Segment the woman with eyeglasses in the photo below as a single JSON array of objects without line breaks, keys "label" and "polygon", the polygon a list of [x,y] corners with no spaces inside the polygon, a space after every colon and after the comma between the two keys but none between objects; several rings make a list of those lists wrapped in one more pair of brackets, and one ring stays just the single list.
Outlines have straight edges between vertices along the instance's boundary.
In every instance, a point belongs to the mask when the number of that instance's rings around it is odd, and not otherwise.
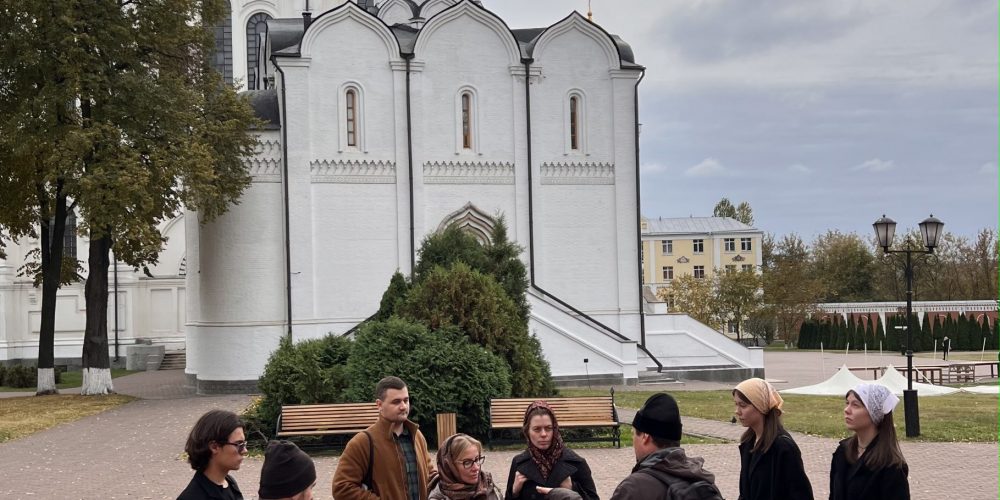
[{"label": "woman with eyeglasses", "polygon": [[481,442],[465,434],[456,434],[446,439],[439,450],[436,457],[438,474],[429,484],[430,491],[429,500],[500,500],[500,493],[490,474],[482,470],[484,459]]},{"label": "woman with eyeglasses", "polygon": [[244,432],[244,424],[235,413],[222,410],[211,410],[200,417],[188,436],[185,448],[190,465],[196,472],[185,490],[178,496],[178,500],[198,500],[209,499],[242,500],[243,496],[234,478],[229,475],[231,471],[238,470],[247,452],[247,445]]},{"label": "woman with eyeglasses", "polygon": [[536,401],[527,408],[524,418],[522,432],[527,441],[528,449],[513,458],[508,476],[505,500],[521,499],[526,500],[541,500],[550,499],[553,491],[567,489],[577,493],[584,500],[599,500],[591,471],[585,459],[564,446],[556,417],[550,406],[545,401]]}]

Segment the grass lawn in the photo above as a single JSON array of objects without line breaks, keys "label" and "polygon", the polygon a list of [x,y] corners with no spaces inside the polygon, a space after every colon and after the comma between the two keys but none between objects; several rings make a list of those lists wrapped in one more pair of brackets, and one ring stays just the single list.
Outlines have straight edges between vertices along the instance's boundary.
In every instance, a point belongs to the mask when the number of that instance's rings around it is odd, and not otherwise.
[{"label": "grass lawn", "polygon": [[[56,385],[58,389],[78,388],[82,386],[82,371],[77,370],[65,372],[61,376],[62,382]],[[36,387],[22,388],[17,388],[4,386],[0,386],[0,392],[32,392],[36,391]],[[138,372],[124,369],[112,369],[112,378],[114,378]]]},{"label": "grass lawn", "polygon": [[[961,393],[952,395],[919,398],[921,436],[912,440],[939,442],[998,442],[998,396]],[[783,424],[790,430],[831,438],[845,438],[848,434],[843,421],[843,397],[791,395],[783,395],[784,407]],[[728,422],[734,414],[731,391],[678,391],[671,394],[677,399],[682,415]],[[638,409],[653,392],[647,391],[620,391],[615,393],[615,401],[620,407]],[[903,406],[900,401],[894,420],[900,439],[906,439]],[[606,395],[605,391],[599,390],[561,389],[561,394],[567,396]]]},{"label": "grass lawn", "polygon": [[120,395],[94,396],[66,395],[52,395],[48,396],[32,396],[0,399],[0,443],[21,437],[65,423],[74,421],[84,417],[99,413],[134,400],[132,396]]}]

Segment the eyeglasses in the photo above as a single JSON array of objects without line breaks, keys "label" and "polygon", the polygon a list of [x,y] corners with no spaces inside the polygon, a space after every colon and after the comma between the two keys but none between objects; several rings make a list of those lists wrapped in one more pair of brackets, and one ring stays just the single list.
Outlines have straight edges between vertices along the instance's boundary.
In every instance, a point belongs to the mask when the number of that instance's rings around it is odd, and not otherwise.
[{"label": "eyeglasses", "polygon": [[479,456],[473,459],[469,459],[458,461],[459,464],[465,469],[470,469],[474,464],[481,465],[485,462],[486,456]]},{"label": "eyeglasses", "polygon": [[237,448],[237,451],[241,453],[246,451],[248,447],[248,443],[244,440],[245,441],[231,442],[226,442],[221,444],[226,445],[231,445]]}]

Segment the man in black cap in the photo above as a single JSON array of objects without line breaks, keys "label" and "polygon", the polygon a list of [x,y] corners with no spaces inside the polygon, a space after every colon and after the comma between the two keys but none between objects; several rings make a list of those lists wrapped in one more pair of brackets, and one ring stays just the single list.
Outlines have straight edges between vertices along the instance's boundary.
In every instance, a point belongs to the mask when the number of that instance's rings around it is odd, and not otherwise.
[{"label": "man in black cap", "polygon": [[271,441],[268,445],[265,455],[265,459],[262,468],[258,496],[262,500],[309,500],[313,498],[312,491],[317,479],[315,466],[311,458],[293,443],[286,441]]},{"label": "man in black cap", "polygon": [[721,494],[714,483],[714,475],[703,468],[704,459],[697,457],[688,457],[680,446],[682,427],[678,407],[674,398],[665,393],[658,393],[650,397],[636,414],[633,420],[633,442],[637,463],[631,474],[621,482],[613,493],[612,500],[657,500],[722,499]]}]

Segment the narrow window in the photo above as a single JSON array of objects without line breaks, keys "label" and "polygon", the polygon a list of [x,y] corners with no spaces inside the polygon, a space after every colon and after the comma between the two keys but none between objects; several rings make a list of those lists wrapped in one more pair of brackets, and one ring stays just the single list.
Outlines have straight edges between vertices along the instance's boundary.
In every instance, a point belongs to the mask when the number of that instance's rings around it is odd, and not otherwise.
[{"label": "narrow window", "polygon": [[471,95],[468,93],[463,93],[461,97],[462,115],[462,126],[463,148],[466,149],[472,149],[472,130],[471,113],[472,109]]},{"label": "narrow window", "polygon": [[704,251],[704,240],[702,239],[694,239],[693,242],[693,252],[697,254],[699,253],[703,253]]},{"label": "narrow window", "polygon": [[662,269],[662,276],[664,281],[669,281],[673,280],[674,276],[673,267],[671,266],[664,266]]},{"label": "narrow window", "polygon": [[694,266],[694,278],[699,279],[703,279],[706,277],[705,272],[705,267],[703,266]]},{"label": "narrow window", "polygon": [[733,238],[725,238],[724,241],[724,248],[726,252],[734,252],[735,250],[735,239]]},{"label": "narrow window", "polygon": [[736,265],[725,265],[725,270],[727,274],[730,273],[735,273],[736,269]]},{"label": "narrow window", "polygon": [[753,271],[754,266],[750,264],[743,264],[742,267],[742,271],[746,272],[749,271]]},{"label": "narrow window", "polygon": [[357,92],[353,89],[348,89],[346,92],[346,120],[347,142],[347,147],[357,147]]},{"label": "narrow window", "polygon": [[579,109],[578,111],[579,103],[579,98],[573,95],[570,99],[570,146],[572,150],[579,150]]},{"label": "narrow window", "polygon": [[673,250],[672,240],[661,240],[661,254],[668,255],[672,254]]},{"label": "narrow window", "polygon": [[751,251],[752,249],[752,239],[750,238],[741,238],[741,250],[744,251]]}]

